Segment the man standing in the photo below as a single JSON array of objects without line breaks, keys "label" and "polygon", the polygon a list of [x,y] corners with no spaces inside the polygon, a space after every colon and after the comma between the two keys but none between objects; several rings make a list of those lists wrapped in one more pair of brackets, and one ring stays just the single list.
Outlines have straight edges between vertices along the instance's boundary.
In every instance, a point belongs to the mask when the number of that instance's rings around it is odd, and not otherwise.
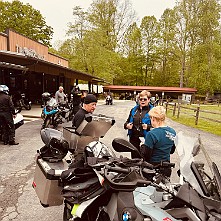
[{"label": "man standing", "polygon": [[4,144],[7,145],[7,144],[12,145],[17,145],[20,143],[15,142],[15,128],[14,124],[13,119],[16,115],[14,106],[10,96],[8,95],[9,91],[9,88],[5,85],[0,85],[0,118],[2,122],[3,126],[3,130],[4,134],[3,136]]},{"label": "man standing", "polygon": [[71,93],[73,97],[73,102],[72,100],[73,108],[71,115],[72,115],[72,116],[76,114],[80,108],[81,102],[81,98],[82,94],[78,85],[77,85],[75,86],[74,86],[71,92]]},{"label": "man standing", "polygon": [[65,100],[66,96],[63,91],[64,91],[64,89],[61,85],[59,88],[59,89],[55,94],[55,98],[57,103],[63,103]]},{"label": "man standing", "polygon": [[97,98],[92,94],[88,94],[85,98],[84,100],[83,107],[82,106],[79,110],[74,116],[72,123],[72,127],[78,128],[80,124],[81,124],[84,119],[86,114],[91,113],[93,113],[95,111],[97,103]]}]

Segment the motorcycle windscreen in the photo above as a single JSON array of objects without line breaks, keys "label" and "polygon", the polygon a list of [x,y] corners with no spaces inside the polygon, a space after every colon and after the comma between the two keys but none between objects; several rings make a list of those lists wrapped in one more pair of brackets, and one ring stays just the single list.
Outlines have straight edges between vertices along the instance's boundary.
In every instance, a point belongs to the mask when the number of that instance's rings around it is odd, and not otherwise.
[{"label": "motorcycle windscreen", "polygon": [[194,164],[191,163],[196,162],[204,162],[205,164],[205,168],[207,172],[211,173],[209,165],[203,151],[196,151],[195,149],[200,146],[199,138],[186,136],[183,132],[179,132],[176,137],[175,142],[176,147],[180,160],[180,175],[184,177],[186,181],[190,183],[193,187],[200,195],[205,196],[207,195],[207,190],[201,187],[205,186],[201,184],[197,176],[197,170],[195,170],[196,174],[192,168]]},{"label": "motorcycle windscreen", "polygon": [[220,199],[221,197],[221,176],[217,166],[213,161],[212,165],[214,176],[214,178],[218,192]]},{"label": "motorcycle windscreen", "polygon": [[55,106],[57,103],[55,98],[51,98],[47,103],[48,106]]}]

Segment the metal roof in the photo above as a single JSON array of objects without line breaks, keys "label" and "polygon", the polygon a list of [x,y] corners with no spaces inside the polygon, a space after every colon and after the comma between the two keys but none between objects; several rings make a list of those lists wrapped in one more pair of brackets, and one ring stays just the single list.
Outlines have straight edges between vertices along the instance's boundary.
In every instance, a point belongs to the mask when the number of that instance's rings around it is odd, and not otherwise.
[{"label": "metal roof", "polygon": [[107,86],[103,86],[104,91],[109,91],[107,90],[114,91],[119,91],[123,92],[134,91],[141,92],[139,91],[146,90],[152,92],[172,92],[189,93],[194,93],[198,91],[194,88],[190,88],[172,87],[164,87],[146,86],[134,86],[116,85],[105,85]]},{"label": "metal roof", "polygon": [[26,66],[18,65],[10,63],[5,62],[1,62],[0,60],[0,67],[12,68],[13,69],[22,70],[27,71],[28,69]]}]

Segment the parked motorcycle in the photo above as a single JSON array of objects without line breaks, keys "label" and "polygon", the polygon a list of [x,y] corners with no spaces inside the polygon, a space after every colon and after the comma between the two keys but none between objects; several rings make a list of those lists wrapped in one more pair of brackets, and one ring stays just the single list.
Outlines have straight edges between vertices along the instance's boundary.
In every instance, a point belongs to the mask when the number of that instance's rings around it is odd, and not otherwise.
[{"label": "parked motorcycle", "polygon": [[113,103],[113,97],[112,99],[111,95],[107,95],[106,98],[106,105],[112,105]]},{"label": "parked motorcycle", "polygon": [[28,99],[25,94],[26,93],[22,93],[18,92],[12,96],[12,100],[15,107],[18,111],[21,111],[23,107],[24,108],[27,110],[31,110],[31,101],[29,100]]},{"label": "parked motorcycle", "polygon": [[[177,184],[172,183],[161,173],[162,169],[174,166],[165,162],[160,165],[153,166],[141,161],[122,159],[115,160],[115,158],[99,160],[96,155],[96,160],[88,158],[88,162],[95,172],[100,182],[100,192],[97,190],[91,193],[92,186],[90,186],[93,178],[86,176],[87,180],[82,181],[77,173],[73,170],[68,172],[70,181],[72,182],[68,183],[66,177],[63,178],[67,184],[63,189],[65,199],[64,220],[105,220],[109,221],[126,220],[154,220],[158,221],[163,220],[188,220],[192,221],[221,220],[221,177],[218,169],[214,161],[211,165],[213,178],[208,175],[203,168],[202,163],[196,162],[194,158],[198,157],[198,150],[201,149],[204,154],[206,153],[204,147],[195,144],[196,139],[192,141],[182,134],[178,134],[176,143],[181,160],[180,167],[181,183]],[[125,152],[131,152],[133,148],[126,140],[119,139],[113,141],[113,146],[116,151]],[[91,145],[89,149],[93,153],[92,147],[97,148]],[[84,199],[82,192],[87,193]],[[100,149],[94,152],[99,153]]]},{"label": "parked motorcycle", "polygon": [[45,106],[43,106],[42,112],[41,116],[43,120],[43,123],[41,129],[47,128],[51,126],[50,125],[54,128],[57,128],[59,124],[61,124],[65,122],[65,121],[69,121],[70,109],[66,108],[66,103],[62,104],[58,104],[55,99],[56,98],[51,97],[49,101],[47,101]]},{"label": "parked motorcycle", "polygon": [[[178,133],[176,143],[177,150],[180,157],[180,183],[171,183],[169,179],[163,175],[161,171],[165,168],[172,167],[173,164],[163,162],[159,165],[153,166],[140,159],[117,158],[106,145],[96,140],[85,145],[84,151],[82,157],[77,161],[72,160],[71,164],[67,167],[68,161],[63,160],[64,154],[62,156],[60,169],[50,169],[53,167],[59,168],[57,163],[50,165],[39,159],[38,164],[40,172],[36,173],[35,178],[39,182],[33,182],[33,186],[39,191],[48,205],[61,205],[64,197],[64,209],[63,220],[82,221],[116,221],[120,220],[127,221],[152,221],[168,220],[211,221],[220,220],[221,216],[221,179],[219,171],[215,163],[211,161],[209,167],[205,165],[209,158],[208,155],[200,142],[196,143],[197,139],[191,139]],[[116,152],[127,152],[138,151],[127,140],[117,138],[113,140],[112,146]],[[82,131],[89,134],[94,132],[95,134],[102,127],[95,127],[94,131],[84,127],[87,122],[82,126],[77,133],[79,137],[78,139],[70,134],[69,146],[78,145],[82,138],[81,135]],[[45,198],[44,192],[50,192],[46,184],[43,192],[39,174],[44,174],[42,166],[46,164],[45,168],[49,169],[46,174],[50,172],[50,176],[46,176],[46,178],[42,175],[41,179],[48,180],[44,183],[53,182],[53,191],[51,191],[51,201]],[[207,158],[203,160],[204,164],[197,162],[196,159],[199,155],[199,149]],[[62,151],[56,145],[52,152],[57,155]],[[209,168],[213,171],[211,176],[204,171]],[[59,204],[55,204],[58,202],[57,198],[59,198]],[[57,187],[60,191],[55,191]],[[50,147],[54,145],[47,145]]]}]

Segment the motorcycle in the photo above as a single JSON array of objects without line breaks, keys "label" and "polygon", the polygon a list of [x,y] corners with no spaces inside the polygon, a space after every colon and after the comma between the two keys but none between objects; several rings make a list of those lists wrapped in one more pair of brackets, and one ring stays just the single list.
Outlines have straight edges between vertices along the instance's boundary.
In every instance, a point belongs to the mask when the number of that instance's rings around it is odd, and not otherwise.
[{"label": "motorcycle", "polygon": [[[58,192],[59,196],[64,198],[64,206],[63,221],[90,221],[95,220],[100,221],[135,220],[133,221],[188,220],[192,221],[220,220],[221,216],[221,179],[219,171],[215,163],[210,163],[212,170],[212,178],[205,171],[207,165],[195,161],[199,154],[199,150],[206,155],[206,159],[202,162],[207,162],[209,158],[208,155],[200,142],[196,144],[196,139],[190,139],[178,133],[176,143],[177,150],[180,157],[180,183],[171,183],[169,179],[163,175],[161,171],[165,168],[173,167],[173,164],[163,162],[159,165],[155,166],[149,164],[141,159],[126,159],[122,157],[117,158],[106,145],[96,140],[85,145],[83,157],[77,162],[72,159],[68,167],[63,170],[58,182],[56,184],[60,188]],[[118,138],[114,138],[112,145],[115,151],[120,152],[129,152],[138,151],[128,141]],[[86,128],[80,128],[84,131]],[[62,189],[62,195],[59,194]]]},{"label": "motorcycle", "polygon": [[[64,220],[105,220],[109,221],[122,220],[157,220],[188,220],[192,221],[221,220],[221,177],[218,168],[213,161],[211,164],[213,179],[204,171],[204,164],[197,162],[195,158],[199,155],[200,148],[208,161],[208,156],[202,145],[195,145],[195,141],[188,138],[178,133],[176,144],[181,161],[180,164],[180,176],[181,182],[177,184],[172,183],[162,175],[161,170],[165,168],[174,166],[164,162],[160,165],[154,167],[142,161],[134,162],[131,160],[126,163],[123,158],[116,160],[112,157],[112,160],[105,160],[101,161],[88,159],[88,162],[95,172],[100,182],[100,192],[91,192],[84,187],[90,186],[90,178],[81,186],[79,181],[72,179],[72,186],[68,183],[69,189],[64,186],[63,191],[65,199],[64,216]],[[113,148],[119,152],[133,152],[133,147],[127,141],[120,139],[113,141]],[[82,190],[87,193],[85,199],[82,194]],[[73,177],[70,172],[69,170],[69,179]],[[64,177],[64,183],[68,181]],[[76,186],[81,187],[76,190]],[[77,174],[73,175],[77,178]]]},{"label": "motorcycle", "polygon": [[109,95],[107,95],[106,98],[106,105],[112,105],[113,103],[113,98]]},{"label": "motorcycle", "polygon": [[46,104],[47,105],[43,106],[41,117],[43,120],[44,121],[42,125],[41,129],[47,128],[51,126],[52,124],[53,128],[57,128],[59,124],[61,124],[65,122],[65,121],[69,121],[70,109],[66,108],[66,103],[62,104],[58,104],[55,99],[55,98],[52,97]]},{"label": "motorcycle", "polygon": [[17,110],[21,111],[23,107],[24,108],[27,110],[31,110],[31,101],[28,100],[25,94],[26,93],[21,93],[17,92],[16,94],[12,96],[12,100],[14,105]]}]

